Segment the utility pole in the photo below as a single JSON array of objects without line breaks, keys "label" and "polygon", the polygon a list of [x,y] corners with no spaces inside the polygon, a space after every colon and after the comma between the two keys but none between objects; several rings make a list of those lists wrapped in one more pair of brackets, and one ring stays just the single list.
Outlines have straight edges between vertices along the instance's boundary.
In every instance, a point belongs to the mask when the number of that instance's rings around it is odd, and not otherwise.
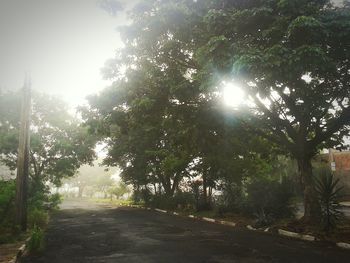
[{"label": "utility pole", "polygon": [[30,137],[29,133],[30,127],[31,97],[31,87],[30,79],[26,75],[24,86],[22,90],[21,113],[20,121],[19,142],[18,152],[17,169],[16,185],[15,214],[15,223],[20,226],[22,231],[26,231],[27,227],[27,190],[29,171],[29,153]]}]

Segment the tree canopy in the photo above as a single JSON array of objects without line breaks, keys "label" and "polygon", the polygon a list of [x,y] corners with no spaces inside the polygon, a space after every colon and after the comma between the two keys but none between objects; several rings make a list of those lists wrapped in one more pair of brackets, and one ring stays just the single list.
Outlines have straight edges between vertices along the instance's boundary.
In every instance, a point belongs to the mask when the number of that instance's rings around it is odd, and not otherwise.
[{"label": "tree canopy", "polygon": [[[173,196],[183,178],[192,178],[199,174],[203,176],[205,190],[221,173],[221,178],[232,174],[241,179],[263,169],[264,163],[269,158],[266,140],[253,136],[248,137],[231,110],[221,105],[222,96],[217,93],[217,87],[206,90],[200,76],[196,71],[197,63],[192,57],[198,43],[201,37],[200,31],[194,41],[186,25],[180,22],[183,5],[172,4],[168,3],[160,6],[167,9],[154,16],[145,11],[150,7],[148,2],[137,6],[133,13],[134,23],[123,30],[126,47],[114,59],[109,61],[104,71],[106,76],[114,80],[114,84],[99,94],[89,97],[90,107],[82,109],[83,116],[92,133],[105,140],[109,152],[105,164],[121,166],[123,179],[138,189],[152,185],[157,189],[157,185],[168,196]],[[196,4],[189,1],[183,3],[192,4],[194,9]],[[187,18],[192,17],[190,13],[186,13]],[[200,18],[197,13],[195,22]],[[172,14],[179,8],[179,13]],[[239,137],[247,139],[242,141]]]},{"label": "tree canopy", "polygon": [[[31,146],[30,147],[30,174],[32,181],[39,185],[50,182],[59,186],[62,178],[72,176],[80,166],[85,163],[91,163],[95,156],[94,148],[96,140],[88,133],[87,129],[79,125],[79,121],[75,120],[68,112],[64,103],[57,98],[42,94],[34,93],[33,96],[30,135]],[[0,123],[0,161],[13,170],[16,168],[18,140],[20,100],[20,96],[19,92],[1,92],[0,97],[1,116]]]},{"label": "tree canopy", "polygon": [[[139,186],[155,182],[160,183],[166,193],[172,195],[181,179],[192,176],[194,170],[199,170],[205,184],[207,175],[214,179],[224,172],[234,177],[263,170],[262,160],[269,161],[266,157],[276,150],[297,160],[305,199],[305,220],[315,219],[317,211],[313,186],[311,160],[321,149],[329,147],[344,147],[343,137],[349,134],[350,109],[349,105],[350,79],[349,55],[350,45],[350,11],[347,6],[335,7],[328,0],[280,0],[262,1],[258,0],[240,1],[183,0],[179,1],[162,0],[158,1],[140,1],[131,14],[132,23],[121,30],[126,47],[116,54],[116,58],[109,61],[104,71],[106,78],[114,79],[114,84],[100,94],[90,97],[90,106],[83,111],[83,115],[92,132],[104,138],[108,145],[109,153],[105,163],[121,165],[125,180]],[[227,110],[222,105],[222,82],[230,82],[241,87],[246,95],[247,105],[239,111]]]}]

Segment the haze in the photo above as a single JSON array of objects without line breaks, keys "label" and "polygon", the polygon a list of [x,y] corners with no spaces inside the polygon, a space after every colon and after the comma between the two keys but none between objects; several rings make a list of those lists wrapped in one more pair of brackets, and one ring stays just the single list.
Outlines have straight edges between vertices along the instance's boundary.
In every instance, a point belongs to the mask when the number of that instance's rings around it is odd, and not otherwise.
[{"label": "haze", "polygon": [[[126,3],[130,4],[130,0],[123,3],[108,0],[104,1],[90,0],[63,0],[58,1],[50,0],[33,0],[29,1],[19,0],[0,0],[0,34],[1,38],[0,45],[0,88],[14,90],[23,86],[24,77],[26,73],[30,74],[32,81],[32,88],[36,90],[60,96],[73,108],[80,104],[84,103],[84,98],[89,94],[94,93],[108,85],[107,81],[103,80],[100,71],[106,60],[114,56],[115,50],[121,47],[122,43],[118,33],[116,27],[126,22],[126,11],[119,10],[120,4],[126,7]],[[105,10],[101,7],[101,3],[113,8],[109,10]]]}]

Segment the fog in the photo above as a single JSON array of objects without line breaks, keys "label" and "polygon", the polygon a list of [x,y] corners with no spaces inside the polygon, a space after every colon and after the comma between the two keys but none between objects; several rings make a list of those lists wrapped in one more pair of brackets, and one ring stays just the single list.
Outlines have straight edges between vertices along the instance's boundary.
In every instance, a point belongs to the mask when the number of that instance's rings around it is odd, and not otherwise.
[{"label": "fog", "polygon": [[100,71],[106,60],[113,57],[116,49],[122,47],[122,42],[116,28],[121,25],[127,23],[126,12],[132,1],[94,0],[33,0],[29,1],[21,0],[1,0],[0,5],[0,85],[0,89],[17,89],[23,86],[24,77],[27,72],[32,78],[32,89],[60,96],[73,108],[83,103],[86,95],[97,92],[110,83],[102,78]]}]

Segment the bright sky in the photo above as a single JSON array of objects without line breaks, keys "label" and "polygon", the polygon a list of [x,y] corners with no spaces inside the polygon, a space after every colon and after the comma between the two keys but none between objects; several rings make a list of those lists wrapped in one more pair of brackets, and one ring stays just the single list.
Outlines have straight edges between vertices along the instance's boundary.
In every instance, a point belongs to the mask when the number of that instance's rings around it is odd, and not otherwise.
[{"label": "bright sky", "polygon": [[[33,89],[61,96],[71,107],[75,107],[83,103],[86,95],[97,92],[107,86],[108,82],[102,79],[100,71],[106,60],[113,57],[116,50],[123,45],[116,29],[119,25],[127,23],[125,11],[117,13],[113,16],[100,7],[99,3],[115,3],[117,0],[0,0],[0,88],[11,89],[17,89],[23,86],[24,78],[26,71],[31,75]],[[122,0],[124,6],[134,1]]]}]

